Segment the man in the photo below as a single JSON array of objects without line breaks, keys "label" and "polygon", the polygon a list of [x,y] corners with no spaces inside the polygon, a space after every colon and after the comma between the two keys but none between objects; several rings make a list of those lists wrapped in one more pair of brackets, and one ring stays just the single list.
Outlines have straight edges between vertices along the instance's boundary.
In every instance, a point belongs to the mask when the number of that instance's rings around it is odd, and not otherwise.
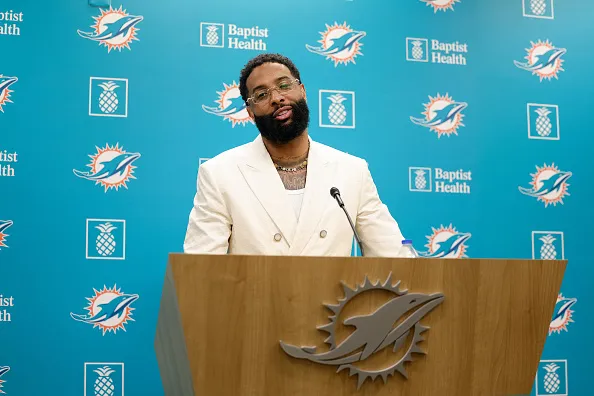
[{"label": "man", "polygon": [[224,152],[200,165],[197,181],[197,189],[184,243],[184,253],[209,254],[306,255],[313,256],[350,256],[353,236],[347,217],[330,193],[331,187],[337,187],[361,239],[365,256],[398,257],[403,238],[398,225],[380,199],[365,161],[314,141],[308,135],[309,112],[305,89],[298,70],[288,58],[277,54],[261,54],[249,61],[240,74],[240,91],[250,116],[261,133],[254,141]]}]

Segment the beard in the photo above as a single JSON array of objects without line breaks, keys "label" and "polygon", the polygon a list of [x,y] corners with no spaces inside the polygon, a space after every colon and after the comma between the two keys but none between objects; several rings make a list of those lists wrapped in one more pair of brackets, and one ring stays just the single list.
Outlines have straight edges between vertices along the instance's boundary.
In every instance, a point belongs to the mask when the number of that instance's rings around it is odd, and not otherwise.
[{"label": "beard", "polygon": [[292,114],[288,120],[281,121],[277,121],[272,114],[261,116],[254,116],[254,120],[257,127],[263,137],[272,142],[278,144],[286,144],[302,134],[308,126],[309,120],[309,110],[305,98],[291,104]]}]

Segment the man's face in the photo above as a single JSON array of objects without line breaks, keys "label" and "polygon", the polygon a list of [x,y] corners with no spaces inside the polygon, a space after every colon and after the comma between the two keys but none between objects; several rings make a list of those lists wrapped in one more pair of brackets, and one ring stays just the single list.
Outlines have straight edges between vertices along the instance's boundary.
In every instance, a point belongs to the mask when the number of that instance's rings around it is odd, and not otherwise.
[{"label": "man's face", "polygon": [[[263,137],[277,144],[283,144],[289,142],[303,133],[308,126],[309,118],[309,111],[306,101],[305,88],[299,83],[293,83],[295,79],[285,65],[274,63],[266,63],[255,68],[246,81],[246,85],[250,98],[255,92],[258,96],[270,88],[264,100],[256,103],[249,99],[247,110]],[[278,87],[288,87],[291,83],[295,85],[289,90],[274,89]]]}]

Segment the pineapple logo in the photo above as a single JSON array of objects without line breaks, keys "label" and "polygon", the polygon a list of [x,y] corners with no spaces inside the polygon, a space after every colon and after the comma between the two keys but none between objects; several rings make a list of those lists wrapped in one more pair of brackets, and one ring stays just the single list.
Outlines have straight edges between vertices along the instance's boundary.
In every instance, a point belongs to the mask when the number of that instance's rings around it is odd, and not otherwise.
[{"label": "pineapple logo", "polygon": [[568,382],[567,381],[567,360],[541,360],[538,371],[536,389],[536,396],[546,395],[555,396],[567,395]]},{"label": "pineapple logo", "polygon": [[556,48],[547,40],[544,42],[539,40],[537,43],[531,42],[532,47],[526,50],[528,54],[525,58],[527,59],[527,62],[514,61],[514,64],[519,68],[531,72],[539,77],[541,82],[544,79],[550,80],[553,78],[558,79],[558,73],[565,70],[562,67],[563,61],[562,56],[566,53],[566,49],[562,48]]},{"label": "pineapple logo", "polygon": [[115,286],[110,289],[104,286],[104,289],[99,291],[93,288],[95,295],[87,300],[91,303],[85,309],[88,311],[88,315],[82,315],[70,313],[71,318],[77,321],[93,325],[93,329],[97,327],[102,331],[103,336],[110,331],[116,334],[118,330],[126,331],[125,326],[129,321],[133,321],[131,312],[135,309],[130,306],[140,297],[136,294],[124,294]]},{"label": "pineapple logo", "polygon": [[418,190],[425,190],[427,186],[426,174],[426,170],[419,169],[415,171],[416,176],[415,177],[415,188]]},{"label": "pineapple logo", "polygon": [[543,167],[536,166],[537,172],[531,174],[532,179],[531,188],[518,187],[522,194],[537,198],[537,200],[543,202],[546,207],[550,205],[556,206],[558,203],[563,204],[563,198],[570,195],[568,191],[569,184],[566,181],[572,176],[571,172],[560,171],[553,163],[549,166],[545,163]]},{"label": "pineapple logo", "polygon": [[409,167],[409,191],[416,192],[432,192],[432,169],[427,167]]},{"label": "pineapple logo", "polygon": [[406,40],[407,49],[406,52],[406,61],[423,62],[429,62],[429,46],[428,39],[420,38],[407,37]]},{"label": "pineapple logo", "polygon": [[253,123],[246,109],[246,104],[243,100],[240,93],[238,84],[234,81],[231,85],[223,84],[225,89],[217,92],[218,98],[215,102],[219,105],[215,107],[202,105],[202,108],[205,112],[219,116],[231,122],[233,128],[239,123],[242,127],[249,122]]},{"label": "pineapple logo", "polygon": [[13,225],[13,221],[9,220],[0,220],[0,249],[3,247],[7,248],[8,247],[5,243],[6,239],[9,235],[3,232]]},{"label": "pineapple logo", "polygon": [[85,389],[84,396],[124,396],[124,363],[85,363]]},{"label": "pineapple logo", "polygon": [[335,22],[332,26],[326,24],[326,31],[320,33],[322,37],[319,41],[321,46],[317,47],[306,44],[307,51],[321,55],[334,62],[335,68],[340,64],[348,65],[350,63],[355,64],[355,58],[359,55],[363,55],[360,50],[362,46],[361,39],[367,34],[362,31],[356,31],[350,28],[345,22],[340,25]]},{"label": "pineapple logo", "polygon": [[86,259],[116,259],[125,260],[125,232],[126,224],[125,220],[93,219],[87,219],[87,236]]},{"label": "pineapple logo", "polygon": [[120,87],[112,81],[109,82],[100,84],[99,85],[103,90],[100,95],[99,100],[99,105],[102,112],[112,114],[118,107],[118,97],[114,90]]},{"label": "pineapple logo", "polygon": [[424,43],[418,40],[413,40],[415,41],[412,41],[413,48],[412,49],[412,55],[413,59],[418,60],[419,60],[423,59],[425,51],[424,50],[422,46],[423,44]]},{"label": "pineapple logo", "polygon": [[466,252],[468,248],[465,242],[471,237],[471,233],[463,233],[459,232],[450,224],[447,228],[442,225],[437,229],[432,227],[432,234],[427,236],[428,242],[425,246],[429,249],[425,252],[419,252],[419,255],[423,257],[434,258],[466,258]]},{"label": "pineapple logo", "polygon": [[225,26],[224,24],[216,23],[201,22],[200,26],[201,28],[200,33],[201,37],[200,41],[200,45],[204,47],[211,47],[224,48],[224,40]]},{"label": "pineapple logo", "polygon": [[458,128],[465,125],[462,122],[464,116],[462,112],[468,105],[467,103],[454,101],[447,93],[444,97],[438,93],[435,98],[429,97],[429,102],[424,104],[425,110],[422,114],[426,117],[422,118],[416,118],[411,116],[410,119],[414,124],[428,128],[432,131],[437,133],[438,138],[444,135],[448,137],[453,134],[457,135]]},{"label": "pineapple logo", "polygon": [[554,140],[560,140],[559,114],[558,105],[551,105],[530,103],[527,105],[528,119],[528,133],[529,139]]},{"label": "pineapple logo", "polygon": [[137,178],[133,174],[135,167],[131,164],[140,157],[140,153],[128,153],[117,143],[115,147],[108,144],[103,148],[96,147],[97,153],[93,155],[88,155],[91,159],[91,163],[87,165],[92,170],[87,172],[73,170],[74,174],[81,178],[93,181],[97,184],[102,185],[105,193],[112,188],[117,190],[121,187],[127,188],[127,182],[131,179]]},{"label": "pineapple logo", "polygon": [[219,41],[219,36],[218,31],[219,27],[211,25],[207,27],[208,32],[207,35],[207,43],[210,45],[214,45],[218,43]]},{"label": "pineapple logo", "polygon": [[449,10],[454,10],[454,3],[458,3],[462,0],[419,0],[423,2],[428,6],[434,7],[433,8],[435,14],[439,11],[443,11],[445,12]]},{"label": "pineapple logo", "polygon": [[554,11],[553,7],[554,5],[553,0],[523,0],[523,13],[524,17],[538,18],[549,19],[554,19]]},{"label": "pineapple logo", "polygon": [[90,77],[89,104],[89,115],[94,116],[127,117],[128,99],[128,80],[121,78]]},{"label": "pineapple logo", "polygon": [[[317,328],[329,334],[324,342],[330,346],[330,350],[316,353],[316,347],[291,345],[280,340],[281,347],[286,354],[294,358],[308,360],[320,364],[338,366],[337,372],[348,370],[349,376],[358,375],[357,387],[358,391],[368,378],[373,382],[379,377],[385,382],[398,371],[405,378],[409,378],[404,363],[413,361],[412,353],[427,354],[417,345],[425,339],[421,334],[430,328],[421,325],[420,320],[445,300],[442,293],[427,294],[413,293],[400,289],[400,281],[392,285],[392,272],[382,284],[378,279],[374,284],[366,276],[362,284],[356,285],[354,289],[342,282],[344,297],[338,300],[337,304],[324,304],[332,313],[329,317],[329,323]],[[351,300],[363,295],[369,296],[377,291],[387,292],[391,297],[379,307],[368,314],[361,313],[343,320],[339,320],[344,309]],[[393,353],[404,352],[400,358],[395,357],[381,369],[371,370],[364,366],[367,359],[372,359],[387,348],[392,349]],[[342,330],[340,324],[356,328],[348,336],[339,338],[336,330]],[[407,316],[410,311],[415,313]]]},{"label": "pineapple logo", "polygon": [[573,311],[571,308],[578,300],[575,298],[567,298],[562,296],[564,295],[559,294],[556,302],[555,311],[553,318],[550,324],[549,331],[549,336],[553,333],[560,333],[563,331],[568,332],[567,327],[569,323],[573,323],[572,317]]},{"label": "pineapple logo", "polygon": [[532,231],[532,259],[551,260],[564,259],[564,236],[563,232],[555,231]]},{"label": "pineapple logo", "polygon": [[97,42],[101,45],[106,45],[109,54],[113,48],[121,52],[122,48],[126,48],[130,50],[130,43],[135,40],[138,41],[136,34],[139,29],[135,26],[144,19],[142,16],[129,15],[126,11],[122,9],[121,5],[119,9],[114,9],[110,6],[109,10],[100,9],[101,15],[92,18],[96,21],[91,27],[93,29],[91,32],[77,31],[81,37]]},{"label": "pineapple logo", "polygon": [[355,93],[352,91],[320,90],[319,93],[319,110],[320,126],[322,127],[341,128],[355,128]]},{"label": "pineapple logo", "polygon": [[[8,366],[0,366],[0,378],[10,370],[10,367]],[[4,387],[3,386],[2,384],[7,382],[1,379],[0,380],[0,388]],[[6,394],[6,392],[5,392],[0,389],[0,394]]]},{"label": "pineapple logo", "polygon": [[18,81],[18,77],[11,77],[0,74],[0,112],[4,112],[3,106],[8,103],[14,103],[9,99],[13,90],[9,89],[9,87]]}]

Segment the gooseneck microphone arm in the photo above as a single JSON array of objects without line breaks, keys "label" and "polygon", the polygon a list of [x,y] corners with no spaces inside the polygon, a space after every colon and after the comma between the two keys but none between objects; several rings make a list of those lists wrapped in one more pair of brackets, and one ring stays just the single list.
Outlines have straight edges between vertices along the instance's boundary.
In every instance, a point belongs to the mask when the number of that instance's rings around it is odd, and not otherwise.
[{"label": "gooseneck microphone arm", "polygon": [[364,256],[364,250],[360,239],[357,233],[354,225],[347,211],[340,195],[339,189],[335,187],[331,187],[330,192],[331,196],[336,200],[339,206],[343,209],[351,227],[361,252],[361,256]]}]

